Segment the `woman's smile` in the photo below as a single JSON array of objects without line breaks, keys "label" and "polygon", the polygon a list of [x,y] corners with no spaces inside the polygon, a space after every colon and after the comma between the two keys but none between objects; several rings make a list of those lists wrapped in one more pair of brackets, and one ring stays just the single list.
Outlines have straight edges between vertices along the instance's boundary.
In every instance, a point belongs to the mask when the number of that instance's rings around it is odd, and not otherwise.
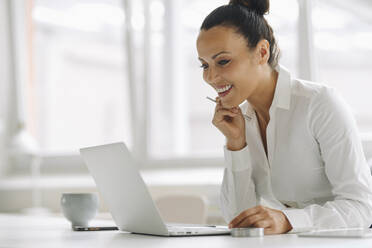
[{"label": "woman's smile", "polygon": [[224,97],[229,94],[231,90],[233,87],[233,85],[227,85],[225,86],[220,88],[216,88],[217,94],[218,92],[219,97],[222,97],[220,98]]},{"label": "woman's smile", "polygon": [[257,49],[249,49],[247,46],[247,41],[231,27],[216,26],[208,30],[202,30],[199,34],[197,42],[198,58],[202,65],[204,81],[215,89],[222,101],[223,106],[228,107],[234,107],[238,106],[250,97],[254,93],[258,86],[260,79],[257,77],[259,64],[257,61],[259,57],[259,53]]}]

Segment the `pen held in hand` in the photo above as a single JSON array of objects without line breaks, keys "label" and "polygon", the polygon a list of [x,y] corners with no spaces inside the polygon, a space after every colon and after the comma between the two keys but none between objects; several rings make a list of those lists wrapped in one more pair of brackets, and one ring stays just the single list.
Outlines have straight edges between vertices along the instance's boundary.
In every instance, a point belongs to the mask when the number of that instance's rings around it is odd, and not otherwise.
[{"label": "pen held in hand", "polygon": [[[228,122],[232,122],[232,117],[228,116],[224,116],[224,120]],[[206,98],[216,103],[216,102],[217,101],[212,98],[207,96]]]},{"label": "pen held in hand", "polygon": [[[212,98],[207,96],[206,98],[209,100],[210,100],[216,103],[216,102],[217,101]],[[243,116],[250,120],[251,120],[251,116],[250,118],[247,114],[243,114]],[[232,118],[231,117],[227,117],[226,120],[230,122],[232,121]]]},{"label": "pen held in hand", "polygon": [[206,98],[216,103],[216,102],[217,101],[212,98],[207,96]]}]

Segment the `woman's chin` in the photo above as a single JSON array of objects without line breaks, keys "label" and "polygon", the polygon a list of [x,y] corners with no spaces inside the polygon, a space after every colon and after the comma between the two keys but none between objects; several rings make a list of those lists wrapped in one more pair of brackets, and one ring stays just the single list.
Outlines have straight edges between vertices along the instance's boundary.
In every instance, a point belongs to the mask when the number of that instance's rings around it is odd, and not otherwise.
[{"label": "woman's chin", "polygon": [[224,99],[222,98],[221,100],[222,106],[226,108],[230,108],[239,107],[240,104],[244,102],[244,100],[240,102],[239,100],[235,99]]}]

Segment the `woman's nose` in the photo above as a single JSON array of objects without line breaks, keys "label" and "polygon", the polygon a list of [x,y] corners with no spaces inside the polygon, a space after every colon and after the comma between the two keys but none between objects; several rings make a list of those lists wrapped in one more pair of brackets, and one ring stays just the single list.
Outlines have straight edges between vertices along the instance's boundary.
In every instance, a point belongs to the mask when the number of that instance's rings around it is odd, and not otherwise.
[{"label": "woman's nose", "polygon": [[209,71],[207,73],[207,82],[212,84],[215,83],[218,78],[219,75],[218,75],[217,71],[211,68],[209,68]]}]

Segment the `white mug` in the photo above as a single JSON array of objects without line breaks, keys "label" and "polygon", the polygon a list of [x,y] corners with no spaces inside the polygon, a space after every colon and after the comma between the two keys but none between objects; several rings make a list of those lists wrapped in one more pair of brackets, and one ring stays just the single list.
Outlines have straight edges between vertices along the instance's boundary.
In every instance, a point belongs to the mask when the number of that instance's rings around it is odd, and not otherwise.
[{"label": "white mug", "polygon": [[93,193],[63,193],[61,199],[61,205],[62,211],[65,217],[71,222],[72,226],[84,226],[84,227],[88,226],[89,221],[94,218],[97,213],[98,209],[98,199],[97,194]]}]

